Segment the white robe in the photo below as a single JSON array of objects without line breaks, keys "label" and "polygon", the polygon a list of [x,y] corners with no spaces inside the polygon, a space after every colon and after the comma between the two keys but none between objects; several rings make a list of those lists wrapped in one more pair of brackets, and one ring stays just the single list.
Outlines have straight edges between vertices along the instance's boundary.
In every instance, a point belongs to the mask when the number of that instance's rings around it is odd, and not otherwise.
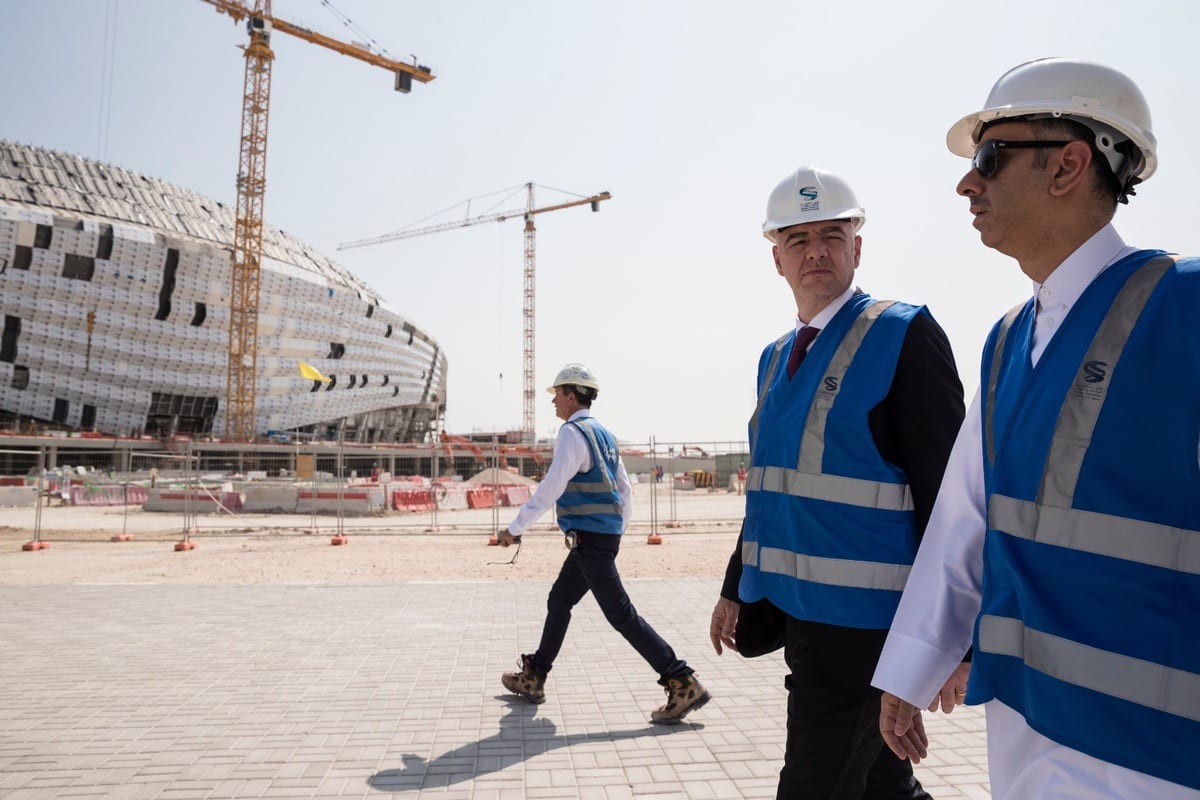
[{"label": "white robe", "polygon": [[[977,392],[957,437],[929,523],[873,679],[873,685],[922,708],[927,708],[970,646],[973,626],[981,605],[982,555],[986,518],[980,400]],[[1030,728],[1021,714],[995,699],[986,704],[989,772],[993,800],[1083,800],[1117,798],[1132,800],[1199,800],[1199,791],[1106,762],[1050,740]],[[1133,252],[1109,224],[1073,253],[1033,292],[1038,300],[1031,357],[1035,365],[1064,318],[1087,286],[1108,266]],[[1197,743],[1163,743],[1167,746],[1193,746]]]}]

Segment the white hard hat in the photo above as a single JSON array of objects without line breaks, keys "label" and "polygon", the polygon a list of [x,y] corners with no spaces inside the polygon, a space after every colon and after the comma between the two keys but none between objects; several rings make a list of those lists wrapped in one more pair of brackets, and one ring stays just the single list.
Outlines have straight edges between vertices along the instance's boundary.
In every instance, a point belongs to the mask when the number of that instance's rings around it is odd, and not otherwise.
[{"label": "white hard hat", "polygon": [[596,392],[599,392],[599,385],[593,373],[584,365],[577,363],[570,363],[561,369],[557,374],[551,387],[546,390],[553,393],[556,387],[564,385],[572,385],[589,388]]},{"label": "white hard hat", "polygon": [[853,191],[847,182],[838,176],[812,166],[802,166],[786,178],[772,191],[767,204],[766,219],[762,226],[764,236],[774,244],[776,240],[775,231],[794,225],[825,220],[848,219],[853,221],[855,233],[865,224],[865,211],[859,204]]},{"label": "white hard hat", "polygon": [[1044,58],[1023,63],[1002,75],[989,93],[983,110],[967,115],[952,126],[947,135],[947,147],[958,156],[973,157],[982,127],[992,121],[1019,117],[1068,118],[1085,125],[1096,133],[1096,146],[1105,155],[1114,175],[1121,179],[1125,156],[1113,147],[1128,140],[1141,152],[1141,162],[1126,173],[1126,178],[1148,179],[1156,169],[1156,140],[1153,134],[1148,104],[1136,84],[1123,73],[1101,64],[1065,58]]}]

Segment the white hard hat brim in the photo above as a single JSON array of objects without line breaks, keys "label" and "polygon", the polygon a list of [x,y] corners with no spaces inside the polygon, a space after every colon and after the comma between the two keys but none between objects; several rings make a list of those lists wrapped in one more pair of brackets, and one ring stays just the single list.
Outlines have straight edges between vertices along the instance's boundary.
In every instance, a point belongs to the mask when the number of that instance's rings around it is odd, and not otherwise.
[{"label": "white hard hat brim", "polygon": [[806,214],[788,218],[767,221],[763,226],[763,236],[772,243],[776,243],[776,233],[780,230],[799,224],[821,221],[829,221],[845,219],[852,222],[856,235],[865,223],[865,210],[860,207],[853,207],[830,212],[815,220]]}]

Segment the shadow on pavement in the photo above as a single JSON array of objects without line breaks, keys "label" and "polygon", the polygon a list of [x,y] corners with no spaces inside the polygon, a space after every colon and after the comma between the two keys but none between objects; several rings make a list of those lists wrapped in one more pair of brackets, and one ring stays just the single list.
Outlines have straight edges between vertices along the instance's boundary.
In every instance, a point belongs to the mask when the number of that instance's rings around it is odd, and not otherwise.
[{"label": "shadow on pavement", "polygon": [[704,724],[684,722],[674,725],[647,724],[644,728],[577,734],[558,735],[553,720],[536,717],[538,707],[510,696],[496,697],[509,705],[509,713],[499,719],[500,730],[496,734],[451,750],[429,761],[415,754],[402,755],[402,767],[383,770],[369,777],[367,781],[372,788],[380,791],[393,792],[451,785],[496,772],[532,757],[555,749],[588,742],[609,742],[651,736],[663,736],[685,730],[702,730]]}]

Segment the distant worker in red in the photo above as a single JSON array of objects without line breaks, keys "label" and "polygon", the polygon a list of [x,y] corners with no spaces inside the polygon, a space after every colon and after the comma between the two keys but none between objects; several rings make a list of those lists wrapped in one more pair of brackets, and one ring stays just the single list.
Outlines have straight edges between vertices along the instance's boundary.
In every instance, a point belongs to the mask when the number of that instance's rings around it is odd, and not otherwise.
[{"label": "distant worker in red", "polygon": [[569,551],[547,600],[547,613],[538,650],[520,657],[520,671],[502,674],[502,683],[507,690],[537,704],[545,702],[545,680],[562,646],[574,607],[590,590],[611,626],[621,634],[658,674],[668,701],[650,714],[653,723],[677,724],[691,711],[705,705],[711,697],[684,660],[639,616],[622,584],[615,561],[630,516],[632,488],[613,435],[596,421],[589,409],[600,388],[594,374],[583,365],[572,362],[559,371],[551,388],[556,415],[564,422],[557,435],[552,463],[543,481],[499,538],[502,547],[516,542],[553,504],[557,504],[557,518]]}]

